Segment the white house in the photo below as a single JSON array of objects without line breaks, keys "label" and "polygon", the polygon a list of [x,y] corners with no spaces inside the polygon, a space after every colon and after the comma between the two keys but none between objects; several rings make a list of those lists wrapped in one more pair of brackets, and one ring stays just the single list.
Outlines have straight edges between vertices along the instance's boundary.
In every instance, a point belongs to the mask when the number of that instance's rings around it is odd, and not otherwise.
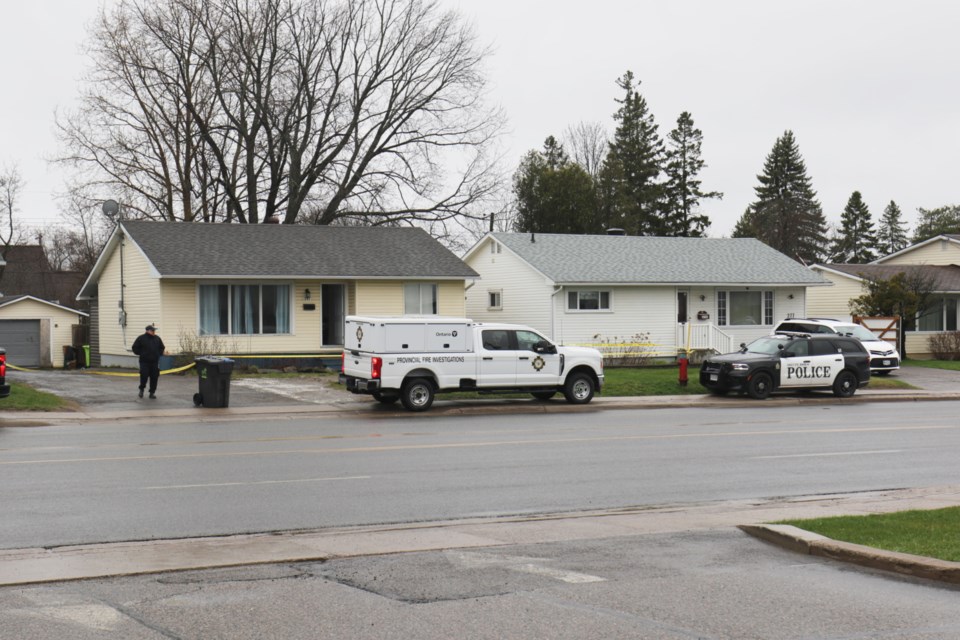
[{"label": "white house", "polygon": [[824,278],[755,239],[635,237],[618,235],[585,235],[489,233],[467,252],[463,259],[482,279],[467,289],[466,313],[476,320],[513,322],[529,325],[566,344],[636,344],[641,337],[651,355],[672,356],[685,349],[727,352],[748,341],[769,333],[780,319],[805,316],[806,287],[826,285]]}]

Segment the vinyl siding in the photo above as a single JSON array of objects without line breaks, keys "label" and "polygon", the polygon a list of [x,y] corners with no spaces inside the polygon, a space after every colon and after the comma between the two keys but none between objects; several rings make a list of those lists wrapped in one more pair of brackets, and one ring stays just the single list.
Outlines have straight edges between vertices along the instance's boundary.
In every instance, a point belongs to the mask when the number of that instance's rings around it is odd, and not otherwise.
[{"label": "vinyl siding", "polygon": [[933,334],[929,332],[911,332],[909,331],[905,333],[907,357],[911,359],[932,359],[932,355],[928,342],[928,337]]},{"label": "vinyl siding", "polygon": [[159,280],[153,276],[149,263],[132,241],[127,240],[123,252],[123,268],[124,298],[127,315],[126,328],[119,325],[121,275],[120,270],[120,246],[116,248],[108,260],[98,282],[98,303],[100,311],[99,324],[100,354],[131,356],[130,347],[147,324],[154,323],[161,329],[161,301]]},{"label": "vinyl siding", "polygon": [[812,287],[807,290],[807,315],[813,317],[822,317],[835,318],[839,320],[848,320],[852,317],[848,302],[864,294],[863,283],[859,281],[832,273],[815,269],[826,279],[833,283],[833,286],[821,287]]},{"label": "vinyl siding", "polygon": [[919,248],[908,251],[898,256],[885,260],[880,263],[885,265],[908,264],[945,265],[960,264],[960,243],[945,240],[941,239]]},{"label": "vinyl siding", "polygon": [[[353,312],[357,315],[376,316],[404,316],[404,281],[361,281],[355,283],[355,308]],[[438,286],[438,315],[461,317],[465,314],[464,293],[464,280],[435,282]]]},{"label": "vinyl siding", "polygon": [[643,336],[643,342],[654,343],[651,349],[660,355],[675,355],[677,318],[676,303],[676,287],[640,287],[618,286],[614,287],[595,287],[611,294],[610,311],[572,311],[567,309],[567,296],[570,291],[591,289],[588,287],[568,287],[554,298],[557,329],[556,340],[563,344],[580,344],[587,345],[601,342],[626,343],[636,342]]},{"label": "vinyl siding", "polygon": [[[51,366],[59,368],[64,366],[63,346],[71,345],[72,339],[72,325],[81,323],[82,315],[57,308],[32,300],[25,299],[0,308],[0,320],[40,320],[48,325],[50,338],[48,346]],[[45,349],[40,349],[42,358]],[[41,326],[41,337],[43,331]]]},{"label": "vinyl siding", "polygon": [[[550,297],[553,292],[552,282],[503,246],[501,253],[494,254],[490,253],[490,243],[494,241],[489,238],[467,259],[467,264],[482,277],[466,293],[466,316],[478,322],[502,322],[529,326],[554,339],[558,339],[551,324]],[[501,291],[502,308],[498,310],[488,309],[490,291]]]}]

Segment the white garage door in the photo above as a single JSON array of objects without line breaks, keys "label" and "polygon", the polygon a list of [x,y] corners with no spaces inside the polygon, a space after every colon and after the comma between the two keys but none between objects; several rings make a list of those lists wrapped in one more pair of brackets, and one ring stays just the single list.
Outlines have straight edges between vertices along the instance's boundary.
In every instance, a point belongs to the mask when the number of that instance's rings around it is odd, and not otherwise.
[{"label": "white garage door", "polygon": [[35,367],[40,366],[40,320],[0,320],[0,346],[6,350],[7,361],[12,365],[27,367]]}]

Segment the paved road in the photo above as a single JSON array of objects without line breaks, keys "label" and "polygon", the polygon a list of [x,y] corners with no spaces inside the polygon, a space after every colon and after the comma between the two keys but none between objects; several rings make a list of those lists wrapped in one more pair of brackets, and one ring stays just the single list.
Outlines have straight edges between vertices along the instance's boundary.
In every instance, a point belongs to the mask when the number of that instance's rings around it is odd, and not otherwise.
[{"label": "paved road", "polygon": [[954,484],[960,439],[959,402],[838,404],[810,406],[579,412],[569,414],[423,418],[407,415],[360,419],[274,419],[270,421],[139,425],[117,424],[0,429],[0,484],[4,489],[4,515],[0,522],[0,548],[175,537],[618,507]]},{"label": "paved road", "polygon": [[91,640],[342,639],[416,639],[420,640],[533,638],[581,640],[585,638],[671,639],[860,640],[883,638],[902,640],[954,640],[960,636],[960,591],[936,584],[907,580],[784,551],[748,537],[733,528],[469,550],[461,549],[304,563],[247,567],[0,589],[0,636],[12,638]]}]

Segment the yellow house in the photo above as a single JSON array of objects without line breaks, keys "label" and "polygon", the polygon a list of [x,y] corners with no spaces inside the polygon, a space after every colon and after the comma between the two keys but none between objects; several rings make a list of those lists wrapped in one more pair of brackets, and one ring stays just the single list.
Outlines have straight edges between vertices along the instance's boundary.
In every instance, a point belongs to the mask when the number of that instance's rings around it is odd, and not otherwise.
[{"label": "yellow house", "polygon": [[924,358],[931,357],[928,340],[931,335],[945,331],[956,331],[960,325],[960,235],[946,234],[932,238],[866,264],[818,264],[811,267],[834,285],[808,291],[807,312],[810,317],[848,318],[850,314],[849,302],[864,294],[864,286],[870,279],[887,279],[900,272],[922,276],[934,284],[935,305],[921,317],[905,320],[906,351],[909,357]]},{"label": "yellow house", "polygon": [[416,228],[347,227],[120,221],[77,298],[91,301],[91,361],[96,366],[132,366],[137,362],[130,345],[149,323],[157,326],[170,354],[205,352],[263,356],[328,354],[342,347],[345,315],[465,315],[465,285],[479,276],[424,230]]},{"label": "yellow house", "polygon": [[73,345],[72,326],[81,323],[83,318],[89,317],[86,313],[28,295],[0,297],[0,345],[6,350],[8,363],[18,366],[31,367],[62,367],[64,363],[63,346]]}]

